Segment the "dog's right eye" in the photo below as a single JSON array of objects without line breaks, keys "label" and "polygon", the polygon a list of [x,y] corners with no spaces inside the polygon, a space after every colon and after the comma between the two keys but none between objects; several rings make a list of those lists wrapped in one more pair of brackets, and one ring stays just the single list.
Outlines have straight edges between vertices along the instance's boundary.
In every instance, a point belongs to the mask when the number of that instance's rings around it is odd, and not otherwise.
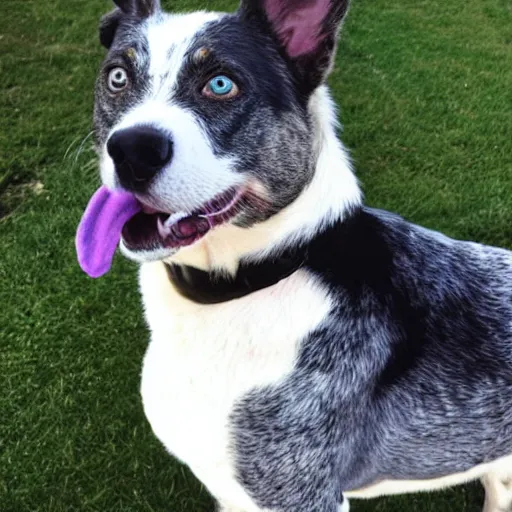
[{"label": "dog's right eye", "polygon": [[116,93],[120,92],[125,89],[128,85],[129,80],[128,75],[125,69],[120,67],[116,67],[111,69],[108,75],[107,81],[108,87],[111,92]]}]

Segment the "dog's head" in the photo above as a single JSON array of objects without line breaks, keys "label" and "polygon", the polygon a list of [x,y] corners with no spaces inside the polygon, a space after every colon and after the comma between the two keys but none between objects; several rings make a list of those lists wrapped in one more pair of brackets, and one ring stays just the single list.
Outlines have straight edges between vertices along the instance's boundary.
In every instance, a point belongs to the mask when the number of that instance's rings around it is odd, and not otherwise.
[{"label": "dog's head", "polygon": [[130,257],[139,261],[163,259],[206,236],[212,228],[225,223],[247,228],[264,221],[292,203],[312,180],[318,156],[317,139],[309,105],[312,95],[324,81],[332,64],[338,30],[347,9],[348,0],[243,0],[236,14],[200,13],[177,15],[163,13],[157,0],[114,0],[117,8],[101,20],[100,40],[108,50],[96,87],[95,122],[103,182],[110,188],[119,188],[132,192],[144,209],[123,228],[122,250]]}]

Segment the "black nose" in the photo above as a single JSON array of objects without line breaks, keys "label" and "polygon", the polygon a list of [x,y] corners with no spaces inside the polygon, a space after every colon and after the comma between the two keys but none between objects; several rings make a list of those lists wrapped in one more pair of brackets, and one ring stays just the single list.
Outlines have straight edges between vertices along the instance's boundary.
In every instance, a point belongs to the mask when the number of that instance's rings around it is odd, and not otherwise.
[{"label": "black nose", "polygon": [[114,162],[117,174],[121,185],[128,190],[143,192],[149,183],[170,161],[172,157],[172,141],[166,133],[150,126],[141,125],[117,131],[111,136],[107,143],[107,150]]}]

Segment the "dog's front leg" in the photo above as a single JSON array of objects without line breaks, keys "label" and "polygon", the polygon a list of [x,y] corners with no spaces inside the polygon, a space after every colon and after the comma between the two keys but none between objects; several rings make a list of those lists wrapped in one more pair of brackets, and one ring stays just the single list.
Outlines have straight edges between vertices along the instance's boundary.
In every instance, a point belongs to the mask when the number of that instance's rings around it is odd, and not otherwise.
[{"label": "dog's front leg", "polygon": [[[347,498],[343,498],[343,502],[341,504],[337,503],[336,505],[334,502],[330,508],[325,508],[325,504],[319,504],[317,505],[308,503],[304,508],[299,510],[294,507],[293,509],[276,509],[275,512],[333,512],[349,512],[350,508],[349,506],[349,502]],[[218,512],[248,512],[238,508],[227,505],[219,504]],[[261,509],[261,512],[274,512],[270,509]]]},{"label": "dog's front leg", "polygon": [[342,496],[343,501],[339,507],[339,511],[337,512],[349,512],[350,510],[349,501],[346,497]]},{"label": "dog's front leg", "polygon": [[228,505],[224,505],[219,503],[219,505],[217,509],[217,512],[247,512],[240,509],[232,507]]},{"label": "dog's front leg", "polygon": [[217,512],[248,512],[247,510],[241,509],[240,508],[225,504],[219,503],[218,505]]},{"label": "dog's front leg", "polygon": [[507,471],[496,473],[489,473],[482,478],[482,482],[485,488],[485,503],[483,512],[512,512],[512,469]]}]

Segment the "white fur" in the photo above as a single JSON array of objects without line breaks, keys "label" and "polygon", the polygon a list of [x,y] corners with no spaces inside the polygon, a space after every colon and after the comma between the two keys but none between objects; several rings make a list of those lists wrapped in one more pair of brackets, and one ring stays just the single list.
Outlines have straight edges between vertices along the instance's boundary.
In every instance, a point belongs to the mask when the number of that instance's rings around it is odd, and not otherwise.
[{"label": "white fur", "polygon": [[151,97],[160,100],[163,104],[168,99],[170,91],[175,88],[179,73],[185,61],[185,57],[190,48],[191,44],[197,35],[209,23],[220,18],[223,14],[217,13],[200,11],[187,14],[175,14],[161,13],[148,19],[145,27],[150,59],[149,73],[151,80]]},{"label": "white fur", "polygon": [[235,403],[250,390],[280,381],[293,369],[301,340],[319,325],[328,314],[331,307],[331,301],[326,291],[304,271],[300,271],[270,287],[234,301],[206,306],[194,303],[180,296],[170,282],[163,264],[158,262],[143,264],[140,274],[140,285],[148,323],[151,330],[151,341],[144,362],[141,391],[146,414],[156,435],[171,453],[186,463],[214,496],[231,508],[248,512],[259,510],[235,479],[229,447],[228,417]]},{"label": "white fur", "polygon": [[349,500],[346,498],[345,497],[343,504],[340,506],[339,511],[340,512],[350,512],[350,507]]}]

